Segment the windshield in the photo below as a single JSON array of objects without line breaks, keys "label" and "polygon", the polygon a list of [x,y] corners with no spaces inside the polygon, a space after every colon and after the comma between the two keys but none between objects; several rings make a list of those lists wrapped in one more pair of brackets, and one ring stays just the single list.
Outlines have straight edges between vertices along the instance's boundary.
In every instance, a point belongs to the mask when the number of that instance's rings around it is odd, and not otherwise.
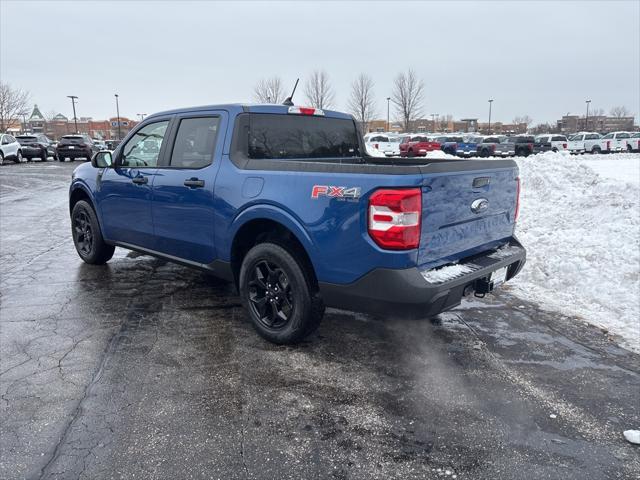
[{"label": "windshield", "polygon": [[249,114],[249,122],[247,156],[253,159],[287,159],[360,157],[357,128],[351,119],[340,119],[315,116],[259,114]]}]

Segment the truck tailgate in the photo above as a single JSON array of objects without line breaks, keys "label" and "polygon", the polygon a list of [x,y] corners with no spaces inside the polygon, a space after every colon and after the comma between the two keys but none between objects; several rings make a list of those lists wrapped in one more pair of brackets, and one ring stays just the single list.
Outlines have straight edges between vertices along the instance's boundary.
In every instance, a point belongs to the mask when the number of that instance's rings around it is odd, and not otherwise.
[{"label": "truck tailgate", "polygon": [[514,233],[518,183],[517,178],[518,172],[517,167],[508,165],[504,168],[496,168],[481,170],[430,175],[426,172],[422,192],[422,220],[420,245],[418,253],[418,265],[431,268],[456,261],[479,252],[504,244]]}]

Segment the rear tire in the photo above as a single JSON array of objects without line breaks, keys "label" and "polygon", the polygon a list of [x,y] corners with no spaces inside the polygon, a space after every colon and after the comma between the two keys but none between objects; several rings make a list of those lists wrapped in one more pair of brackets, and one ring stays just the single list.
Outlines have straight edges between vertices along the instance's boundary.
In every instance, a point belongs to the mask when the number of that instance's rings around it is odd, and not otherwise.
[{"label": "rear tire", "polygon": [[309,274],[306,270],[304,264],[297,259],[292,248],[274,243],[266,242],[255,246],[245,255],[240,269],[239,282],[240,297],[258,334],[269,341],[278,344],[295,344],[318,328],[324,313],[324,307],[320,298],[314,291]]},{"label": "rear tire", "polygon": [[106,244],[102,236],[96,214],[90,204],[84,200],[80,200],[74,206],[72,211],[71,220],[72,235],[77,252],[83,261],[89,264],[98,265],[102,265],[112,258],[115,250],[114,246]]},{"label": "rear tire", "polygon": [[4,163],[4,155],[0,150],[0,165],[3,165]]},{"label": "rear tire", "polygon": [[601,148],[598,146],[594,146],[593,148],[592,146],[591,154],[600,154],[601,152]]}]

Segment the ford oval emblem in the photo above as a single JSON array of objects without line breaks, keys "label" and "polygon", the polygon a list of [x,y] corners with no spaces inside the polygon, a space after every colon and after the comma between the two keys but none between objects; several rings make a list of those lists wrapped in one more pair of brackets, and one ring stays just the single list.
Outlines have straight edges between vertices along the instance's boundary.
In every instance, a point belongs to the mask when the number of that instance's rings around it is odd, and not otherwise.
[{"label": "ford oval emblem", "polygon": [[471,207],[472,212],[478,214],[488,209],[489,205],[489,200],[485,198],[478,198],[472,202]]}]

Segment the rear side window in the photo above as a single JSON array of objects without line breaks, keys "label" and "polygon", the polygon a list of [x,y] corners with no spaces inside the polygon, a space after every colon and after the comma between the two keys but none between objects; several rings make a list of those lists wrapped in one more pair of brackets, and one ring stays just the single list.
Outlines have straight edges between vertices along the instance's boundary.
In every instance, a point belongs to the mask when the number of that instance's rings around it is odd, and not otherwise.
[{"label": "rear side window", "polygon": [[171,167],[198,169],[211,164],[215,147],[219,123],[219,117],[205,117],[201,118],[190,118],[182,119],[180,123],[174,144],[170,162]]},{"label": "rear side window", "polygon": [[564,136],[553,136],[552,139],[552,141],[567,141],[566,137]]},{"label": "rear side window", "polygon": [[584,138],[587,140],[592,140],[599,139],[600,137],[600,135],[596,134],[589,134]]},{"label": "rear side window", "polygon": [[616,138],[621,139],[630,138],[630,135],[627,133],[621,133],[616,135]]},{"label": "rear side window", "polygon": [[601,138],[606,139],[611,139],[613,138],[613,134],[611,133],[608,134]]},{"label": "rear side window", "polygon": [[252,159],[287,159],[344,158],[360,156],[358,134],[355,124],[352,120],[346,119],[329,118],[318,116],[267,114],[249,114],[247,146],[246,155]]}]

